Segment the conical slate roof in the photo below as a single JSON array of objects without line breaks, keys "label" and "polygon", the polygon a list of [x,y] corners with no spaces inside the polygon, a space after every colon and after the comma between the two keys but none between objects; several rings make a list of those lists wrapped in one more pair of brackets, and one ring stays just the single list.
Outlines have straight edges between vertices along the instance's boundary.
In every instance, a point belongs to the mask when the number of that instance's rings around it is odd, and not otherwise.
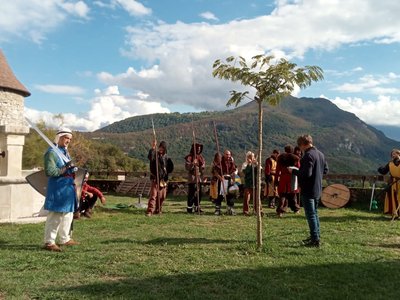
[{"label": "conical slate roof", "polygon": [[25,87],[15,76],[8,64],[6,59],[1,49],[0,50],[0,89],[2,88],[8,90],[10,90],[23,96],[26,97],[30,96],[31,94]]}]

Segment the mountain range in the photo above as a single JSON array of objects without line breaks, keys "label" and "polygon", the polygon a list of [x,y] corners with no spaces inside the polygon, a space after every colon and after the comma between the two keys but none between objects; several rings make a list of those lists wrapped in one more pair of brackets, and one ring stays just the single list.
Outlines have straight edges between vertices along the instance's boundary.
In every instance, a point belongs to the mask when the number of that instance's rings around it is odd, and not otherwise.
[{"label": "mountain range", "polygon": [[[298,135],[311,134],[314,141],[314,145],[324,153],[327,159],[331,174],[375,174],[378,167],[386,163],[390,158],[390,150],[398,146],[399,142],[385,136],[383,132],[363,122],[354,114],[341,110],[329,100],[321,98],[305,98],[287,97],[277,106],[263,104],[263,160],[269,156],[273,149],[283,150],[284,146],[289,144],[295,146]],[[258,134],[258,104],[253,101],[236,108],[213,112],[155,114],[132,117],[112,124],[93,132],[84,134],[89,138],[111,143],[119,147],[130,156],[146,161],[148,152],[155,134],[157,141],[165,140],[168,145],[168,154],[173,160],[177,170],[183,169],[185,155],[187,155],[194,140],[204,145],[203,154],[209,166],[217,150],[214,131],[216,131],[221,152],[225,149],[231,150],[238,166],[245,160],[245,152],[250,151],[257,152],[258,146],[257,138]]]}]

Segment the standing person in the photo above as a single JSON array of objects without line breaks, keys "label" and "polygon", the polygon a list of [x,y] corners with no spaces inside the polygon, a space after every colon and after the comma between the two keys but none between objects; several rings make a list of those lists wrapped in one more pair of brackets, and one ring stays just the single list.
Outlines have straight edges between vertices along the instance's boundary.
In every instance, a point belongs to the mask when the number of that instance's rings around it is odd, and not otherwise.
[{"label": "standing person", "polygon": [[[60,245],[67,246],[78,245],[79,243],[71,239],[70,235],[70,231],[73,218],[73,214],[77,207],[78,202],[74,180],[75,176],[73,167],[65,162],[51,146],[44,155],[44,168],[46,176],[48,176],[48,184],[44,207],[48,212],[46,220],[44,236],[44,249],[51,251],[61,252],[63,250],[55,243],[58,235]],[[67,149],[72,139],[72,131],[67,128],[61,128],[56,134],[54,142],[57,148],[70,160],[70,157]]]},{"label": "standing person", "polygon": [[230,150],[225,150],[223,156],[221,160],[222,171],[224,182],[226,194],[227,208],[227,214],[230,215],[234,215],[236,214],[234,210],[234,202],[236,197],[236,193],[229,193],[229,188],[233,186],[235,183],[235,179],[237,168],[233,158]]},{"label": "standing person", "polygon": [[218,153],[215,153],[211,168],[211,173],[212,175],[210,185],[210,197],[212,201],[215,205],[215,215],[221,215],[221,205],[224,198],[225,193],[225,189],[223,185],[223,180],[221,166],[221,162],[222,158],[221,154],[217,152]]},{"label": "standing person", "polygon": [[203,144],[195,143],[197,144],[192,144],[190,152],[185,158],[185,168],[188,173],[188,190],[187,209],[187,213],[193,213],[193,205],[194,207],[194,212],[199,213],[203,212],[200,208],[201,196],[201,184],[204,180],[205,159],[202,155],[203,148]]},{"label": "standing person", "polygon": [[285,152],[278,156],[277,163],[276,171],[278,190],[279,197],[279,201],[276,210],[278,216],[281,218],[286,211],[288,206],[295,213],[299,213],[300,207],[296,204],[295,197],[295,189],[292,184],[292,174],[288,172],[288,167],[299,167],[299,158],[293,154],[293,146],[287,145],[284,149]]},{"label": "standing person", "polygon": [[241,171],[240,173],[243,179],[244,192],[243,193],[243,213],[246,217],[250,215],[249,211],[249,207],[250,199],[253,199],[254,207],[255,211],[257,211],[257,205],[256,201],[257,197],[253,197],[256,192],[255,188],[255,184],[257,176],[257,162],[255,156],[253,152],[250,151],[246,153],[246,161],[242,165]]},{"label": "standing person", "polygon": [[[300,189],[298,185],[297,188],[294,189],[295,196],[294,201],[295,199],[295,205],[298,205],[296,206],[301,207],[300,194]],[[298,157],[298,165],[295,167],[299,168],[300,166],[300,161],[303,155],[301,150],[300,147],[296,146],[295,146],[294,150],[294,154]],[[292,182],[295,179],[297,183],[298,180],[296,175],[293,174],[292,176],[296,176],[296,177],[297,178],[292,178]]]},{"label": "standing person", "polygon": [[391,152],[391,160],[385,166],[377,168],[379,173],[385,175],[389,173],[390,177],[389,182],[390,188],[385,197],[384,204],[384,214],[390,214],[394,218],[399,218],[399,212],[397,209],[399,208],[400,198],[400,150],[394,148]]},{"label": "standing person", "polygon": [[146,212],[146,216],[151,216],[154,214],[162,214],[162,206],[167,194],[167,186],[168,178],[169,174],[173,171],[174,167],[172,160],[167,156],[167,145],[165,141],[161,141],[158,147],[158,150],[156,154],[156,141],[153,141],[152,147],[149,151],[148,156],[150,163],[150,171],[151,173],[150,178],[152,182],[150,190],[150,194],[148,202],[148,207]]},{"label": "standing person", "polygon": [[303,153],[303,157],[301,158],[299,170],[288,168],[288,171],[298,176],[300,188],[300,194],[306,217],[309,227],[310,237],[304,240],[303,241],[304,245],[310,247],[320,247],[320,226],[318,213],[317,209],[322,192],[322,181],[323,175],[328,173],[328,166],[323,153],[313,146],[313,138],[309,135],[303,135],[298,138],[297,143]]},{"label": "standing person", "polygon": [[89,173],[87,173],[86,172],[84,181],[82,187],[81,197],[80,200],[79,209],[78,211],[74,213],[74,219],[79,219],[82,213],[86,218],[91,218],[91,217],[93,213],[93,209],[98,199],[100,199],[101,203],[105,206],[106,200],[102,192],[98,189],[94,187],[89,185],[87,182],[89,177]]},{"label": "standing person", "polygon": [[276,171],[277,159],[279,155],[279,151],[275,149],[274,149],[270,157],[268,157],[265,161],[265,167],[264,172],[265,178],[265,182],[264,197],[267,197],[268,201],[268,207],[271,208],[275,208],[276,202],[277,197],[278,199],[278,195],[277,186],[275,185],[276,175]]}]

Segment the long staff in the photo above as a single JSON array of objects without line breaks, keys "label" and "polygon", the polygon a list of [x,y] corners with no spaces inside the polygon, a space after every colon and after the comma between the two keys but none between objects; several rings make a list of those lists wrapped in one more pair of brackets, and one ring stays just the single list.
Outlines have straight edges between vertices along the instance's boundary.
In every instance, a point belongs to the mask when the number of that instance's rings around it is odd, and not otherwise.
[{"label": "long staff", "polygon": [[196,190],[196,196],[197,200],[198,212],[199,216],[201,214],[200,203],[200,191],[199,172],[199,163],[197,160],[197,150],[195,134],[194,127],[193,115],[192,117],[192,126],[193,146],[193,161],[197,163],[195,164],[194,165],[195,170]]},{"label": "long staff", "polygon": [[222,156],[220,155],[220,151],[218,139],[216,127],[215,121],[213,121],[214,133],[215,140],[216,142],[217,152],[219,155],[220,159],[219,163],[221,172],[222,179],[221,177],[221,182],[223,190],[223,194],[225,202],[226,202],[226,194],[224,181],[222,165]]},{"label": "long staff", "polygon": [[156,134],[154,125],[153,118],[151,119],[152,125],[153,134],[154,140],[154,147],[155,155],[156,173],[157,192],[157,206],[160,211],[160,197],[159,193],[160,188],[159,171],[158,151]]},{"label": "long staff", "polygon": [[253,163],[254,161],[253,157],[252,160],[251,164],[252,168],[252,185],[253,191],[252,195],[253,201],[253,212],[256,212],[257,214],[256,205],[256,195],[255,178],[255,167]]}]

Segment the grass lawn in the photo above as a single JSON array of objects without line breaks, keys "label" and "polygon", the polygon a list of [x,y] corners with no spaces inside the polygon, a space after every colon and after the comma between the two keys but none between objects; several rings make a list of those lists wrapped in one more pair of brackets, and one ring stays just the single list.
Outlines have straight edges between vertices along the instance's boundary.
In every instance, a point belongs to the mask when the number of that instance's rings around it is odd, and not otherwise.
[{"label": "grass lawn", "polygon": [[[264,248],[259,252],[256,248],[256,218],[241,216],[214,216],[211,202],[204,200],[203,205],[206,215],[186,215],[185,198],[167,198],[162,216],[145,217],[144,211],[133,207],[116,210],[96,207],[93,218],[79,220],[74,223],[74,239],[80,241],[81,245],[64,249],[60,254],[41,250],[44,224],[0,224],[0,299],[213,299],[394,299],[399,297],[400,251],[400,221],[391,222],[379,212],[368,212],[366,208],[320,209],[322,248],[303,248],[300,241],[308,236],[308,229],[303,212],[298,215],[288,213],[281,219],[276,217],[273,210],[264,208],[266,215],[263,219]],[[108,195],[107,199],[110,204],[122,203],[135,204],[138,199]]]}]

